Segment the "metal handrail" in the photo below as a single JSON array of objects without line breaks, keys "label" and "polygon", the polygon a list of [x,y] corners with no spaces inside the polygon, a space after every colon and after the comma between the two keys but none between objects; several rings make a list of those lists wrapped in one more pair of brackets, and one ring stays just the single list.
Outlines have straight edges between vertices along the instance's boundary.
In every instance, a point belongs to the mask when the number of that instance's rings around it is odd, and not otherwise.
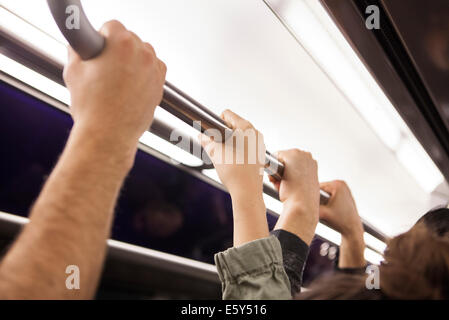
[{"label": "metal handrail", "polygon": [[[71,46],[80,56],[84,60],[92,59],[102,53],[105,44],[105,38],[93,28],[84,11],[80,0],[47,0],[51,12],[60,30]],[[219,130],[223,137],[228,137],[232,130],[225,124],[223,120],[216,115],[211,111],[168,82],[165,82],[163,90],[163,96],[160,106],[192,127],[195,120],[201,123],[200,131],[204,132],[208,129],[214,129]],[[266,158],[265,171],[276,179],[281,181],[284,170],[284,164],[267,151]],[[79,16],[80,28],[68,28],[66,25],[67,13],[75,7]],[[330,195],[321,189],[320,196],[320,203],[324,204],[328,202]]]}]

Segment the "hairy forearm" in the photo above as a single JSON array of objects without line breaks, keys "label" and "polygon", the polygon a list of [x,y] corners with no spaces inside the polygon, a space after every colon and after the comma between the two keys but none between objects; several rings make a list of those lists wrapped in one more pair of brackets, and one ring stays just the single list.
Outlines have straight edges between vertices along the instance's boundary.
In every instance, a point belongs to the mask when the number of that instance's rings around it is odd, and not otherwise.
[{"label": "hairy forearm", "polygon": [[[105,255],[106,243],[110,230],[115,202],[124,179],[132,164],[133,147],[124,148],[122,153],[111,149],[121,147],[105,140],[84,129],[74,127],[64,152],[44,187],[31,212],[30,221],[0,265],[0,294],[7,298],[43,299],[50,298],[58,299],[75,298],[86,299],[94,296]],[[80,270],[80,290],[68,290],[66,286],[66,267],[75,264]]]},{"label": "hairy forearm", "polygon": [[268,224],[266,218],[266,209],[261,192],[259,197],[252,194],[246,194],[242,193],[231,195],[232,200],[234,223],[234,246],[238,246],[259,239],[264,238],[269,236]]}]

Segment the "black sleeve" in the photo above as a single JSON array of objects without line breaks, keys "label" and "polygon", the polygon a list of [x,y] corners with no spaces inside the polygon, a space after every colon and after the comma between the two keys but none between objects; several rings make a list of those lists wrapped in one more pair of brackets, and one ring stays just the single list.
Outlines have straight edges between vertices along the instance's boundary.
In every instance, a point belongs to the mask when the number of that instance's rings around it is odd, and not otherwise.
[{"label": "black sleeve", "polygon": [[297,236],[287,231],[283,230],[274,230],[270,233],[277,237],[281,245],[283,260],[284,268],[286,272],[290,282],[291,286],[291,291],[292,297],[299,293],[301,289],[303,273],[305,264],[309,251],[309,246],[301,239]]}]

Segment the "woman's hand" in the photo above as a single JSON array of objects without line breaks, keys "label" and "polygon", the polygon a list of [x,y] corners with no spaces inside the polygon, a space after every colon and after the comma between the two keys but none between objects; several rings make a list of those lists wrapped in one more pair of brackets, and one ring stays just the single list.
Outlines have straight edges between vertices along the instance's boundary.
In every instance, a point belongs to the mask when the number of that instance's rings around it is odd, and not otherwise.
[{"label": "woman's hand", "polygon": [[355,268],[364,267],[366,263],[364,257],[364,231],[362,223],[357,210],[356,205],[349,188],[345,182],[337,180],[337,181],[322,183],[321,188],[325,191],[331,194],[331,197],[326,205],[320,206],[320,219],[326,222],[332,228],[341,233],[342,238],[342,242],[340,246],[339,268]]},{"label": "woman's hand", "polygon": [[215,142],[214,139],[204,134],[201,135],[201,144],[208,154],[216,169],[220,179],[232,197],[243,196],[249,196],[262,193],[263,185],[263,172],[265,157],[265,148],[263,135],[254,128],[250,122],[242,118],[230,110],[226,110],[222,113],[221,117],[230,128],[233,129],[233,135],[224,142]]},{"label": "woman's hand", "polygon": [[319,187],[317,169],[317,162],[313,159],[311,154],[297,149],[277,152],[278,159],[285,164],[284,174],[281,181],[277,181],[270,176],[270,180],[279,192],[280,199],[283,204],[283,211],[277,222],[275,229],[282,229],[295,234],[308,244],[312,241],[318,221],[319,201]]},{"label": "woman's hand", "polygon": [[205,134],[200,135],[202,145],[212,161],[223,184],[231,195],[234,218],[234,247],[239,245],[268,236],[268,225],[266,219],[266,209],[263,200],[263,172],[265,160],[265,147],[262,135],[253,127],[251,123],[229,110],[225,110],[221,116],[227,125],[234,130],[233,135],[222,143],[216,131],[213,135],[215,140]]},{"label": "woman's hand", "polygon": [[350,189],[344,181],[337,180],[336,181],[321,183],[321,188],[325,191],[332,195],[331,196],[327,204],[320,206],[320,219],[328,223],[330,227],[341,233],[342,237],[348,237],[346,238],[356,237],[362,235],[363,237],[363,228],[360,217],[359,217],[355,202],[352,196]]}]

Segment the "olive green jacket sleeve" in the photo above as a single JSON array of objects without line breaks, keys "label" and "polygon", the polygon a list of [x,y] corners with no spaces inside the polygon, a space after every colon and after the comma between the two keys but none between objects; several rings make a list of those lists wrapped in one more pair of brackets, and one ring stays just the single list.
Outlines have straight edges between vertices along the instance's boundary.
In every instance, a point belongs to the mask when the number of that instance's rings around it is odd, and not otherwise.
[{"label": "olive green jacket sleeve", "polygon": [[288,277],[284,269],[281,246],[278,239],[274,236],[268,237],[250,242],[238,247],[234,247],[215,255],[215,261],[220,279],[222,283],[222,292],[224,300],[272,300],[276,299],[283,300],[292,298],[290,284]]}]

